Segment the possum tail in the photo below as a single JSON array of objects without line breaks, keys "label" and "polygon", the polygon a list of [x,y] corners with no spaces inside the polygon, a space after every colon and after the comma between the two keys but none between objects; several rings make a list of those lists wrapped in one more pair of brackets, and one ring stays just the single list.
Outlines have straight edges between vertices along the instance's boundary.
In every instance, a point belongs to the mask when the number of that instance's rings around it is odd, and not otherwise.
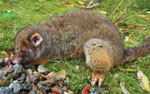
[{"label": "possum tail", "polygon": [[144,56],[148,54],[150,54],[150,37],[146,37],[145,41],[143,45],[143,46],[138,47],[130,48],[126,50],[125,50],[124,54],[124,58],[122,63],[120,64],[124,64],[124,63],[133,61],[138,58]]}]

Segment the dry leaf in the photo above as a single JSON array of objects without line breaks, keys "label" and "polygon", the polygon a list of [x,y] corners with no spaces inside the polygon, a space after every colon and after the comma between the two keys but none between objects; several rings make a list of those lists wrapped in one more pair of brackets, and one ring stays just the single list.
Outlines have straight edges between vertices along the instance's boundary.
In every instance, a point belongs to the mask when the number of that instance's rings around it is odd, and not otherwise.
[{"label": "dry leaf", "polygon": [[0,24],[0,28],[5,28],[11,25],[12,24],[14,23],[11,22],[7,22],[3,23],[1,26]]},{"label": "dry leaf", "polygon": [[9,60],[12,60],[14,57],[14,55],[5,51],[1,51],[0,53],[6,56],[6,58],[7,56]]},{"label": "dry leaf", "polygon": [[84,3],[83,1],[77,0],[77,2],[81,5],[85,4]]},{"label": "dry leaf", "polygon": [[101,11],[103,10],[100,11],[98,12],[104,15],[108,14],[107,13],[106,11]]},{"label": "dry leaf", "polygon": [[140,83],[143,87],[143,88],[149,92],[150,92],[150,84],[148,79],[144,73],[140,70],[138,70],[137,75],[138,79]]},{"label": "dry leaf", "polygon": [[60,79],[65,79],[66,75],[67,75],[65,71],[66,70],[61,70],[63,71],[59,71],[58,73],[52,73],[48,75],[44,76],[46,75],[43,75],[41,76],[47,79],[49,78],[58,77]]},{"label": "dry leaf", "polygon": [[52,92],[52,94],[62,94],[60,93],[54,89],[50,87],[50,88]]},{"label": "dry leaf", "polygon": [[4,37],[4,33],[0,33],[0,37]]},{"label": "dry leaf", "polygon": [[1,4],[4,2],[0,1],[0,5]]},{"label": "dry leaf", "polygon": [[11,70],[12,66],[12,64],[10,64],[6,66],[5,71],[7,71]]},{"label": "dry leaf", "polygon": [[127,11],[124,11],[123,14],[126,15],[127,13]]},{"label": "dry leaf", "polygon": [[38,88],[33,82],[32,84],[33,90],[34,88],[37,92]]},{"label": "dry leaf", "polygon": [[127,68],[127,69],[122,68],[118,68],[122,71],[127,71],[132,72],[133,71],[137,71],[137,69],[131,69]]},{"label": "dry leaf", "polygon": [[120,83],[120,85],[121,89],[124,94],[130,94],[130,93],[125,87],[124,83]]},{"label": "dry leaf", "polygon": [[82,92],[82,94],[89,94],[88,91],[93,87],[89,85],[87,86],[85,86]]},{"label": "dry leaf", "polygon": [[68,3],[67,6],[73,7],[77,4],[74,3]]},{"label": "dry leaf", "polygon": [[143,18],[147,16],[148,15],[136,15],[139,17],[143,17]]},{"label": "dry leaf", "polygon": [[150,21],[150,15],[147,15],[145,18],[145,20]]}]

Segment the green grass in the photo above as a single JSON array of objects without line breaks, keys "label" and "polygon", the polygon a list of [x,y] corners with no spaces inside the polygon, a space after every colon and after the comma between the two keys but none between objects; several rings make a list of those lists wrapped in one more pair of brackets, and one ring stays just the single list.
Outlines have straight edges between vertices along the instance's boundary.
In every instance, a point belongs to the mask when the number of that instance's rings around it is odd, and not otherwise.
[{"label": "green grass", "polygon": [[[7,22],[12,22],[12,24],[4,28],[0,28],[0,33],[4,33],[4,34],[3,38],[1,35],[0,40],[0,51],[3,50],[8,50],[14,47],[14,41],[15,33],[21,28],[32,24],[36,24],[43,20],[49,19],[50,18],[54,15],[55,15],[66,12],[67,11],[80,8],[80,3],[75,0],[41,0],[0,0],[3,3],[0,3],[0,25],[1,25]],[[107,12],[107,15],[120,30],[124,39],[127,35],[129,37],[129,41],[125,42],[125,48],[133,47],[141,45],[143,42],[143,38],[148,35],[150,35],[150,21],[146,20],[145,21],[145,17],[137,16],[136,15],[132,17],[131,16],[143,10],[146,6],[146,4],[148,9],[149,9],[148,3],[150,3],[150,1],[148,0],[147,1],[147,3],[141,3],[142,0],[134,0],[130,6],[126,9],[125,13],[115,20],[114,19],[118,13],[119,13],[126,7],[127,3],[131,1],[132,0],[123,0],[123,1],[119,8],[110,16],[113,10],[114,10],[121,0],[102,0],[102,2],[100,2],[100,7],[92,10],[95,11],[99,12],[102,10]],[[118,68],[120,67],[125,68],[137,68],[137,66],[143,71],[150,81],[150,55],[148,55],[144,57],[135,61],[122,66],[116,67],[111,69],[105,80],[101,87],[105,89],[104,90],[102,94],[123,94],[120,87],[120,82],[124,82],[125,84],[126,89],[132,94],[148,94],[148,92],[143,89],[139,84],[137,77],[136,72],[130,72],[122,71]],[[76,60],[69,60],[63,59],[65,60],[61,60],[56,63],[51,62],[47,63],[48,68],[49,66],[50,71],[55,71],[66,70],[67,73],[70,80],[68,84],[69,89],[73,90],[74,93],[78,94],[83,88],[85,86],[90,83],[91,75],[91,71],[89,67],[87,67],[84,61]],[[78,7],[72,6],[74,7],[68,7],[68,1],[75,4],[76,5],[78,5]],[[144,10],[144,11],[137,15],[147,15],[148,10]],[[15,15],[12,15],[8,14],[8,11],[12,11]],[[118,78],[114,78],[117,73],[119,76]],[[129,28],[129,27],[133,27],[134,28]],[[79,69],[76,68],[79,67]],[[5,16],[8,15],[10,16]]]}]

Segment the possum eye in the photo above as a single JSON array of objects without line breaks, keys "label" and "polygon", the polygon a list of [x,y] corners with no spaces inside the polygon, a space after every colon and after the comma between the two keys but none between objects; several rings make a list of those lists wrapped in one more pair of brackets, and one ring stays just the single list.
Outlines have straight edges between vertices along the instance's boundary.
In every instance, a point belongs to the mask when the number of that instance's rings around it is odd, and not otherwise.
[{"label": "possum eye", "polygon": [[26,53],[27,51],[27,49],[26,48],[22,48],[21,51],[22,53]]}]

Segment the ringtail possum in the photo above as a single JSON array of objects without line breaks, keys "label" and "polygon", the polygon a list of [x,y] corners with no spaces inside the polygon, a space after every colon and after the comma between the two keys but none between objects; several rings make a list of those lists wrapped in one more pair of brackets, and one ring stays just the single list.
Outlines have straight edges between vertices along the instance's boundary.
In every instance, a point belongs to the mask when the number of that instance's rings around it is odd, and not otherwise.
[{"label": "ringtail possum", "polygon": [[112,24],[110,20],[101,14],[88,10],[74,10],[63,14],[57,15],[48,20],[43,21],[38,24],[33,24],[35,25],[28,26],[18,31],[15,37],[15,57],[13,61],[14,64],[20,63],[23,64],[29,63],[36,64],[42,64],[47,62],[48,61],[53,61],[64,58],[77,59],[86,59],[86,63],[91,69],[93,71],[91,84],[94,85],[97,81],[99,85],[100,86],[106,75],[112,67],[117,66],[126,62],[129,62],[147,54],[150,54],[150,37],[146,37],[146,42],[140,47],[138,47],[127,49],[124,48],[124,43],[122,39],[121,35],[117,28]]}]

